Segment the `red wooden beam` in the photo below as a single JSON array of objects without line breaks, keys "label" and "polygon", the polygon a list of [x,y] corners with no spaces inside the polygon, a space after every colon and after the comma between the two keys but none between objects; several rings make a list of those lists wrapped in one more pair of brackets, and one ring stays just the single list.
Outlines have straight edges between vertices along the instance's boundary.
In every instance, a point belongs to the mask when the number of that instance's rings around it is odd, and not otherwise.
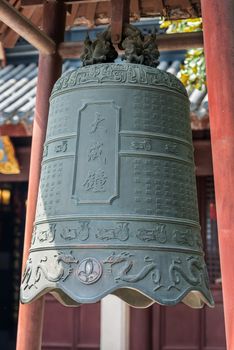
[{"label": "red wooden beam", "polygon": [[209,103],[210,124],[215,186],[218,225],[219,243],[221,266],[225,322],[227,346],[227,350],[234,350],[234,305],[233,301],[234,281],[234,207],[234,102],[233,93],[234,71],[234,23],[233,19],[234,11],[234,4],[233,0],[227,0],[223,1],[217,0],[201,0],[204,31],[204,42],[207,72]]},{"label": "red wooden beam", "polygon": [[0,136],[4,136],[6,135],[12,137],[18,137],[31,136],[32,134],[32,125],[28,125],[25,123],[20,123],[16,125],[10,124],[5,124],[1,126],[0,127]]},{"label": "red wooden beam", "polygon": [[[112,0],[64,0],[62,1],[66,4],[86,4],[93,3],[104,2],[108,2]],[[21,6],[42,6],[44,2],[44,0],[21,0]]]},{"label": "red wooden beam", "polygon": [[[159,35],[157,38],[157,44],[160,51],[189,49],[192,48],[198,48],[203,47],[203,36],[202,32],[194,32],[196,33],[191,33],[169,34],[171,35],[165,34]],[[82,52],[83,48],[83,42],[64,42],[59,45],[59,53],[63,59],[75,58],[79,58]],[[123,53],[120,50],[119,53]]]},{"label": "red wooden beam", "polygon": [[134,19],[135,20],[139,20],[140,18],[140,5],[139,0],[131,0],[130,3],[130,10],[131,14]]},{"label": "red wooden beam", "polygon": [[[13,48],[19,38],[19,33],[18,33],[10,28],[8,27],[5,32],[3,37],[3,41],[4,47],[9,48]],[[30,19],[35,9],[34,7],[30,7],[26,8],[21,8],[19,13],[20,13],[27,18]]]},{"label": "red wooden beam", "polygon": [[169,51],[178,50],[185,50],[193,48],[199,48],[203,47],[203,35],[202,31],[200,32],[185,33],[167,34],[161,34],[157,36],[157,44],[160,51],[166,51],[171,50]]},{"label": "red wooden beam", "polygon": [[86,18],[88,27],[90,27],[90,28],[94,26],[95,19],[95,15],[97,6],[97,3],[88,3],[90,4],[86,4],[86,8],[85,17]]},{"label": "red wooden beam", "polygon": [[[23,268],[24,268],[30,247],[36,208],[38,188],[39,186],[40,172],[43,148],[45,138],[49,105],[49,97],[54,84],[60,75],[62,67],[62,61],[59,55],[56,53],[52,55],[40,55],[39,60],[39,67],[35,114],[33,130],[30,170],[26,221],[24,245],[23,260]],[[17,350],[41,350],[41,340],[43,320],[44,298],[41,298],[31,304],[27,305],[20,305],[18,325],[17,346]],[[54,2],[45,2],[43,14],[43,27],[48,36],[52,38],[57,44],[63,40],[65,27],[65,15],[66,13],[64,4],[60,1]]]},{"label": "red wooden beam", "polygon": [[41,52],[44,54],[51,54],[55,52],[55,45],[54,41],[50,38],[26,17],[19,12],[9,3],[5,0],[0,0],[0,20],[16,32],[26,40],[34,46]]},{"label": "red wooden beam", "polygon": [[115,44],[121,43],[123,26],[125,23],[129,23],[130,2],[130,0],[112,0],[111,2],[112,6],[111,25],[111,30],[112,42]]},{"label": "red wooden beam", "polygon": [[42,6],[44,1],[45,0],[21,0],[21,6],[36,6],[40,5]]}]

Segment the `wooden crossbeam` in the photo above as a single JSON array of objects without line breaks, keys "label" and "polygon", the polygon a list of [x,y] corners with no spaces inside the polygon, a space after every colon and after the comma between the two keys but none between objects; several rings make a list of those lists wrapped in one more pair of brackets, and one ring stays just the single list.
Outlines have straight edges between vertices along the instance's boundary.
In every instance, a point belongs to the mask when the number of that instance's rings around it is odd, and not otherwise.
[{"label": "wooden crossbeam", "polygon": [[130,4],[130,0],[111,0],[112,9],[111,22],[111,32],[112,40],[113,44],[117,44],[121,42],[122,36],[123,26],[125,23],[129,23]]},{"label": "wooden crossbeam", "polygon": [[43,0],[21,0],[21,6],[34,6],[43,5]]},{"label": "wooden crossbeam", "polygon": [[[3,40],[4,47],[9,48],[13,48],[15,45],[19,37],[19,34],[15,31],[11,30],[11,28],[7,28],[4,34],[4,42]],[[36,8],[30,7],[26,8],[21,8],[20,11],[21,14],[28,18],[32,18],[31,17]]]},{"label": "wooden crossbeam", "polygon": [[[15,9],[19,9],[20,7],[20,0],[10,0],[9,2],[13,7],[14,5]],[[5,23],[1,22],[0,23],[0,33],[4,33],[7,28],[7,25]]]},{"label": "wooden crossbeam", "polygon": [[[157,44],[160,51],[167,51],[171,50],[171,51],[188,49],[193,48],[198,48],[203,47],[203,36],[202,32],[195,32],[193,33],[169,34],[162,34],[157,37]],[[58,51],[62,58],[67,59],[75,58],[79,58],[82,52],[83,48],[83,42],[63,42],[58,46]],[[120,54],[123,51],[119,51]]]},{"label": "wooden crossbeam", "polygon": [[160,51],[166,51],[185,50],[193,48],[202,48],[204,44],[203,41],[203,35],[202,31],[200,32],[183,33],[169,34],[162,34],[158,36],[157,37],[157,43]]},{"label": "wooden crossbeam", "polygon": [[[104,2],[108,2],[112,0],[64,0],[62,1],[66,4],[86,4],[93,3]],[[44,1],[45,0],[21,0],[21,6],[42,6]]]},{"label": "wooden crossbeam", "polygon": [[16,32],[31,44],[35,47],[43,54],[52,54],[56,51],[56,46],[53,40],[49,38],[46,34],[37,27],[27,18],[20,13],[9,3],[5,0],[0,0],[0,20],[3,22]]}]

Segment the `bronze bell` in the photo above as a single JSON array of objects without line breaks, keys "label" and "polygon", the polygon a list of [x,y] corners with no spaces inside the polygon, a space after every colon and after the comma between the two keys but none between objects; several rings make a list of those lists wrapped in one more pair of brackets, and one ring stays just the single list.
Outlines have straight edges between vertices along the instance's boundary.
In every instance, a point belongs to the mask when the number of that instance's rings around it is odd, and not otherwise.
[{"label": "bronze bell", "polygon": [[21,301],[26,304],[47,292],[51,293],[66,306],[96,302],[109,293],[117,295],[132,306],[146,307],[155,302],[165,305],[174,305],[181,301],[194,308],[202,307],[204,303],[213,305],[202,248],[197,204],[193,154],[189,112],[189,102],[186,91],[178,79],[172,75],[157,69],[158,59],[154,35],[143,37],[138,30],[126,25],[122,46],[125,50],[124,62],[120,64],[112,63],[116,56],[108,30],[92,43],[88,37],[82,58],[84,67],[63,74],[55,85],[51,96],[48,126],[43,158],[35,224],[30,252],[21,287]]}]

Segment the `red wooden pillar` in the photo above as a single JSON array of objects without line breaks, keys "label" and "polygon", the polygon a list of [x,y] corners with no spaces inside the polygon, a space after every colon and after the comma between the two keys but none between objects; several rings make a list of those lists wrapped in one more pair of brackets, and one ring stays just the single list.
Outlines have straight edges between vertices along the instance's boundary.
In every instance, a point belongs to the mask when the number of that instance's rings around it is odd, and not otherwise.
[{"label": "red wooden pillar", "polygon": [[211,136],[214,174],[217,208],[219,239],[224,305],[227,346],[227,350],[234,350],[234,98],[233,94],[234,74],[234,0],[228,0],[222,1],[218,0],[201,0],[204,31],[204,43],[207,69]]},{"label": "red wooden pillar", "polygon": [[[55,82],[59,77],[61,73],[62,61],[58,54],[56,53],[52,55],[40,55],[39,60],[38,83],[37,87],[36,106],[34,121],[32,142],[30,168],[27,208],[25,235],[24,243],[23,262],[22,266],[24,268],[27,258],[31,242],[32,231],[35,214],[40,175],[40,167],[46,131],[49,105],[49,97],[53,86]],[[41,347],[41,340],[43,321],[44,298],[42,298],[28,305],[20,305],[18,325],[17,344],[17,350],[39,350]],[[65,6],[62,1],[52,1],[44,3],[43,16],[43,28],[46,34],[49,36],[58,44],[63,41],[65,26]]]}]

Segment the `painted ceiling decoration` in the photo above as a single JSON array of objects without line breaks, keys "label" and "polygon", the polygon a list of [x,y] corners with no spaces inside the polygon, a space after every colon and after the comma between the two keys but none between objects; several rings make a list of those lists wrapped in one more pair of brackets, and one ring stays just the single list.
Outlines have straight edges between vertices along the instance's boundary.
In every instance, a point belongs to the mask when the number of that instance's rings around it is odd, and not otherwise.
[{"label": "painted ceiling decoration", "polygon": [[0,137],[0,174],[10,175],[13,174],[18,174],[20,173],[20,169],[19,164],[15,156],[15,152],[14,147],[9,137],[7,136],[4,136]]}]

